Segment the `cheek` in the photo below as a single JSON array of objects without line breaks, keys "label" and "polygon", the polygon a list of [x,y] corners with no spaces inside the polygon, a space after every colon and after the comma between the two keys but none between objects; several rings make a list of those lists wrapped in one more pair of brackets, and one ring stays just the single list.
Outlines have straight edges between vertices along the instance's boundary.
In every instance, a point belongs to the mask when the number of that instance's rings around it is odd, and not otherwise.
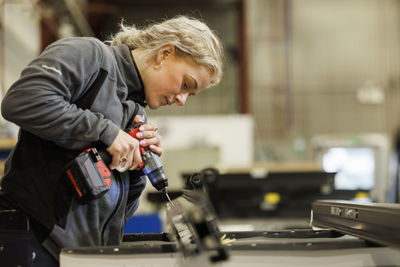
[{"label": "cheek", "polygon": [[163,93],[168,87],[166,81],[166,77],[160,73],[159,75],[153,75],[150,79],[148,83],[148,88],[152,96],[163,94]]},{"label": "cheek", "polygon": [[163,86],[162,87],[163,83],[159,81],[163,80],[159,78],[154,78],[152,79],[151,80],[151,88],[153,93],[157,93]]},{"label": "cheek", "polygon": [[159,81],[160,87],[164,89],[162,90],[172,93],[176,93],[176,94],[180,92],[182,81],[181,75],[178,73],[170,71],[169,71],[167,72],[166,72],[162,80]]}]

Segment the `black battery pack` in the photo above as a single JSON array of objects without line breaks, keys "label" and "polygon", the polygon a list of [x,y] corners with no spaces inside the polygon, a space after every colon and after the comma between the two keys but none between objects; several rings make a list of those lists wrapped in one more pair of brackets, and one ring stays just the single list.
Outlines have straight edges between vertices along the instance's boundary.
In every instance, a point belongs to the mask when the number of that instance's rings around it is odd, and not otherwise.
[{"label": "black battery pack", "polygon": [[85,203],[93,199],[99,198],[105,194],[109,189],[111,185],[111,181],[112,173],[100,156],[96,148],[92,148],[84,151],[68,164],[66,171],[66,176],[70,183],[73,190],[74,194],[80,203]]}]

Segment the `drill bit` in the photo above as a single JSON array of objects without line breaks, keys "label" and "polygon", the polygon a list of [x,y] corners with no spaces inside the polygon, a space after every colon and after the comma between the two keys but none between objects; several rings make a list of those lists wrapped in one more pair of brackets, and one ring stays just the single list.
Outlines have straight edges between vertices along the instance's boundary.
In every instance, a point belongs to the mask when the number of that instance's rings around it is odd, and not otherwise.
[{"label": "drill bit", "polygon": [[161,191],[165,193],[165,195],[167,198],[169,202],[173,207],[174,205],[170,197],[169,196],[167,189],[167,187],[165,187],[165,188],[161,190]]},{"label": "drill bit", "polygon": [[171,204],[172,206],[173,204],[173,203],[169,196],[167,192],[165,193],[167,198]]}]

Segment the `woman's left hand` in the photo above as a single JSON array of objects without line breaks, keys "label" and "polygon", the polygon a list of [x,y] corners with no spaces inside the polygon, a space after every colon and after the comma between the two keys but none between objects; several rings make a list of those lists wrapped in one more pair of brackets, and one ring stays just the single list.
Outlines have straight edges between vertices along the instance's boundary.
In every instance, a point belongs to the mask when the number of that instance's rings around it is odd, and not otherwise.
[{"label": "woman's left hand", "polygon": [[[149,122],[148,124],[144,124],[139,127],[140,132],[136,134],[136,138],[140,141],[139,142],[142,147],[147,147],[152,151],[158,155],[161,156],[162,152],[161,143],[161,137],[158,133],[158,128]],[[142,122],[142,118],[140,115],[136,115],[133,120],[133,124],[140,123]]]}]

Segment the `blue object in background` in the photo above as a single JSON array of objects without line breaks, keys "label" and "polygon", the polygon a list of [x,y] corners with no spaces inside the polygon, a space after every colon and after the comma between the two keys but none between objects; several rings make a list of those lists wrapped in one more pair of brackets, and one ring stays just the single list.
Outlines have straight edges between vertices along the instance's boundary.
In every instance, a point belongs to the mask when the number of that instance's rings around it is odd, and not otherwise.
[{"label": "blue object in background", "polygon": [[158,233],[162,232],[162,222],[158,213],[152,213],[150,214],[139,214],[135,215],[125,224],[124,233]]},{"label": "blue object in background", "polygon": [[6,160],[9,155],[12,148],[8,149],[0,149],[0,160]]}]

